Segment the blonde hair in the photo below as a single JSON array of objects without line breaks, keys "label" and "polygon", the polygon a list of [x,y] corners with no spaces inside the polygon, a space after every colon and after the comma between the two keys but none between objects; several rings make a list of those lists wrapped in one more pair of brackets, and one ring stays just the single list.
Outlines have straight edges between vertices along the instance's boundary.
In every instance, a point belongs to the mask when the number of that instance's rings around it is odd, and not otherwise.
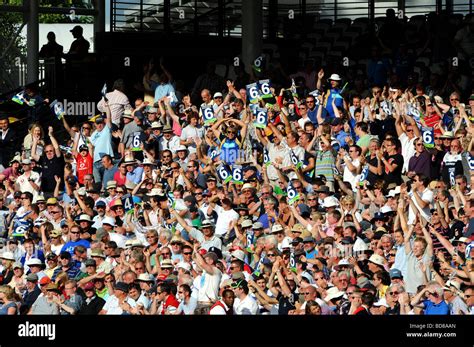
[{"label": "blonde hair", "polygon": [[355,202],[355,200],[353,196],[347,195],[345,196],[341,199],[341,203],[347,203],[354,204]]},{"label": "blonde hair", "polygon": [[1,286],[0,287],[0,293],[3,293],[5,296],[8,301],[14,300],[15,294],[14,289],[11,287],[7,285],[3,285]]}]

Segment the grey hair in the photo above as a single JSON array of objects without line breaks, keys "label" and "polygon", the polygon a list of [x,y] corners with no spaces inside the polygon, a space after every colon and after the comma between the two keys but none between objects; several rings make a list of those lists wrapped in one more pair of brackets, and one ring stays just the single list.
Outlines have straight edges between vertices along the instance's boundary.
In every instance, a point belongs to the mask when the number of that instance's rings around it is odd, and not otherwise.
[{"label": "grey hair", "polygon": [[265,238],[265,243],[269,243],[274,244],[272,245],[276,248],[278,246],[278,242],[277,238],[273,235],[267,235]]},{"label": "grey hair", "polygon": [[164,237],[167,241],[170,241],[172,237],[172,234],[170,230],[164,228],[160,228],[160,229],[159,233],[160,237]]},{"label": "grey hair", "polygon": [[394,289],[399,292],[402,293],[406,292],[405,291],[405,289],[403,285],[399,283],[395,283],[390,285],[386,292],[387,293],[393,290]]},{"label": "grey hair", "polygon": [[435,291],[438,295],[438,296],[442,297],[444,292],[443,288],[439,283],[435,281],[432,281],[428,283],[427,286],[428,287]]}]

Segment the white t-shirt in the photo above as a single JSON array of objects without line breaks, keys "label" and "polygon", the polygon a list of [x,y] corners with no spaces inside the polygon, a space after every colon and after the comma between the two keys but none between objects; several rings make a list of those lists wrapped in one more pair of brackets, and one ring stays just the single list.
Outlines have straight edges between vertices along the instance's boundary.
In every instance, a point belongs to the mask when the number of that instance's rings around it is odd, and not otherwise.
[{"label": "white t-shirt", "polygon": [[[272,143],[268,143],[267,148],[270,162],[275,164],[277,158],[279,157],[283,159],[290,155],[289,154],[288,148],[282,145],[276,146],[276,145]],[[278,176],[277,171],[273,166],[274,165],[269,165],[267,168],[268,179],[273,180],[278,180]]]},{"label": "white t-shirt", "polygon": [[308,122],[310,122],[312,121],[308,118],[310,117],[305,117],[307,118],[302,118],[298,119],[298,124],[300,127],[300,128],[304,129],[304,125]]},{"label": "white t-shirt", "polygon": [[[428,204],[425,208],[421,209],[415,197],[413,196],[414,192],[410,192],[409,194],[411,198],[411,199],[421,212],[422,217],[428,221],[430,220],[431,216],[430,208],[430,204],[433,202],[434,196],[433,192],[428,188],[426,188],[422,193],[420,196],[423,201],[428,202]],[[414,223],[416,216],[416,214],[412,207],[409,208],[408,225],[412,225]]]},{"label": "white t-shirt", "polygon": [[414,144],[416,137],[411,138],[410,140],[406,133],[404,133],[399,136],[399,139],[401,143],[401,153],[404,158],[404,162],[403,166],[402,173],[404,173],[408,171],[408,166],[410,159],[413,155],[415,155],[416,150]]},{"label": "white t-shirt", "polygon": [[109,232],[109,234],[110,240],[116,242],[118,247],[121,248],[125,248],[125,244],[127,240],[126,236],[123,235],[115,232]]},{"label": "white t-shirt", "polygon": [[[119,304],[119,300],[118,299],[115,295],[112,295],[107,298],[106,302],[103,307],[103,310],[107,311],[106,315],[119,315],[123,314],[123,311]],[[131,298],[127,297],[125,301],[132,307],[136,307],[136,301]]]},{"label": "white t-shirt", "polygon": [[239,315],[257,315],[259,312],[259,308],[257,302],[249,295],[247,295],[242,301],[238,298],[235,298],[234,305],[233,304],[234,314]]},{"label": "white t-shirt", "polygon": [[[205,137],[204,136],[204,129],[203,127],[199,128],[191,126],[192,125],[188,125],[182,129],[182,131],[180,139],[184,141],[185,141],[196,138],[196,137],[201,138]],[[196,151],[196,144],[192,144],[188,146],[188,149],[190,153],[195,153]]]},{"label": "white t-shirt", "polygon": [[28,180],[29,179],[33,180],[33,184],[34,183],[39,186],[41,185],[40,175],[36,172],[35,171],[31,171],[29,177],[27,178],[25,174],[20,175],[15,182],[19,185],[19,189],[22,193],[27,191],[33,194],[33,200],[34,202],[39,194],[39,192],[34,189]]},{"label": "white t-shirt", "polygon": [[239,214],[235,211],[232,209],[225,211],[221,206],[217,205],[216,205],[214,209],[216,212],[218,216],[216,223],[215,230],[215,235],[219,236],[224,235],[228,232],[229,228],[229,224],[231,220],[236,220],[239,218]]},{"label": "white t-shirt", "polygon": [[213,302],[217,301],[219,297],[218,292],[219,294],[219,286],[222,273],[218,268],[214,267],[214,274],[210,274],[204,271],[200,278],[199,283],[198,302]]},{"label": "white t-shirt", "polygon": [[345,182],[349,182],[354,191],[358,190],[357,189],[357,185],[359,178],[359,174],[357,174],[357,169],[360,165],[360,163],[359,159],[352,160],[351,158],[351,162],[356,168],[356,169],[354,173],[350,171],[347,165],[345,166],[343,174],[343,181]]},{"label": "white t-shirt", "polygon": [[[212,315],[226,315],[226,311],[225,310],[222,306],[218,305],[216,305],[210,310],[209,314]],[[226,308],[228,311],[229,307],[222,301],[221,301],[222,303]]]}]

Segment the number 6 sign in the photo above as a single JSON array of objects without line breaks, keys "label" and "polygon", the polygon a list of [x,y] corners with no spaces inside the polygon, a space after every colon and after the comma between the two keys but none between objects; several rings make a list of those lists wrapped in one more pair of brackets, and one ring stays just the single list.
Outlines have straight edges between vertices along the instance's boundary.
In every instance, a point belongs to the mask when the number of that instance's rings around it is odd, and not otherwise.
[{"label": "number 6 sign", "polygon": [[255,127],[264,129],[267,125],[267,110],[263,108],[258,108],[256,114],[256,120],[254,123]]},{"label": "number 6 sign", "polygon": [[227,167],[223,164],[220,164],[217,169],[217,173],[219,177],[224,184],[228,183],[232,178],[232,176]]},{"label": "number 6 sign", "polygon": [[247,92],[248,97],[249,95],[249,101],[254,104],[258,103],[258,99],[260,96],[260,92],[257,83],[253,83],[246,86]]},{"label": "number 6 sign", "polygon": [[287,193],[288,203],[291,205],[295,203],[299,198],[299,194],[298,193],[292,185],[290,184],[287,189]]},{"label": "number 6 sign", "polygon": [[204,121],[204,123],[207,125],[216,122],[217,120],[215,117],[213,108],[211,107],[203,107],[201,108]]},{"label": "number 6 sign", "polygon": [[271,98],[272,96],[272,94],[270,88],[270,80],[268,79],[264,80],[261,80],[259,81],[260,91],[262,95],[262,98]]},{"label": "number 6 sign", "polygon": [[434,128],[422,127],[422,138],[424,146],[428,148],[433,148],[434,146]]}]

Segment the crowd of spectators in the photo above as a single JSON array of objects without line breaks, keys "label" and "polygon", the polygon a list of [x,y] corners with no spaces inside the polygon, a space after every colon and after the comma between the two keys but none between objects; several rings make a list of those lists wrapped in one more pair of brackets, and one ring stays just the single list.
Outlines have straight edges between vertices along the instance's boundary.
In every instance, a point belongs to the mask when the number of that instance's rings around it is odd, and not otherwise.
[{"label": "crowd of spectators", "polygon": [[[103,315],[277,314],[282,315],[388,315],[473,314],[474,192],[471,188],[474,168],[474,94],[452,78],[444,89],[427,84],[412,72],[377,63],[376,71],[369,70],[367,78],[347,86],[338,71],[311,70],[290,75],[267,70],[239,71],[238,81],[215,81],[212,71],[198,79],[191,94],[178,92],[171,73],[161,66],[161,75],[144,74],[143,85],[154,93],[130,100],[123,81],[119,79],[97,104],[100,114],[81,124],[70,125],[66,117],[61,117],[62,127],[44,129],[41,123],[32,123],[23,142],[15,136],[7,118],[0,119],[0,236],[4,242],[0,254],[0,314]],[[65,130],[69,138],[61,144],[54,134]],[[385,76],[376,74],[383,65]]]}]

